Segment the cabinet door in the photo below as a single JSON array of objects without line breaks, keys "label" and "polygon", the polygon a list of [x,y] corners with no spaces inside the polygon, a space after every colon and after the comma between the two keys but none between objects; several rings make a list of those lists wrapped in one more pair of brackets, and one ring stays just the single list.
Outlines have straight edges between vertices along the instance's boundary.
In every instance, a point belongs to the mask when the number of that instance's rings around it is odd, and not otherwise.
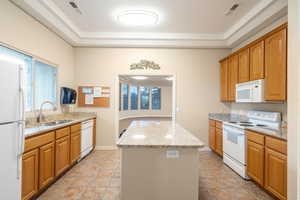
[{"label": "cabinet door", "polygon": [[39,167],[38,160],[38,153],[39,155],[38,149],[35,149],[31,151],[24,154],[22,158],[22,200],[27,200],[29,199],[38,192],[38,165]]},{"label": "cabinet door", "polygon": [[238,82],[238,55],[233,55],[233,56],[229,58],[228,62],[229,80],[228,96],[228,100],[231,101],[235,101],[236,89],[236,85]]},{"label": "cabinet door", "polygon": [[264,41],[262,41],[250,47],[250,80],[253,80],[264,79]]},{"label": "cabinet door", "polygon": [[55,158],[55,146],[54,142],[51,143],[40,147],[39,162],[39,187],[40,189],[46,186],[53,180],[55,176],[54,170],[55,164],[54,166]]},{"label": "cabinet door", "polygon": [[70,139],[69,135],[58,140],[56,140],[56,154],[55,171],[55,175],[58,176],[60,174],[70,166]]},{"label": "cabinet door", "polygon": [[215,144],[216,148],[216,152],[221,156],[223,156],[223,137],[222,130],[217,128],[216,131],[216,146]]},{"label": "cabinet door", "polygon": [[71,136],[71,148],[70,152],[71,151],[70,155],[71,163],[73,163],[77,161],[80,157],[81,149],[81,133],[79,132],[75,133],[74,132]]},{"label": "cabinet door", "polygon": [[220,92],[221,98],[220,96],[221,101],[228,101],[228,75],[229,77],[228,72],[228,61],[227,59],[222,61],[221,60],[220,77],[220,86],[221,94]]},{"label": "cabinet door", "polygon": [[241,51],[238,55],[238,64],[239,70],[238,68],[239,73],[238,80],[239,83],[246,82],[250,80],[250,73],[249,56],[249,49],[248,49]]},{"label": "cabinet door", "polygon": [[215,151],[215,140],[216,136],[215,135],[216,128],[213,126],[209,126],[209,147],[213,150]]},{"label": "cabinet door", "polygon": [[248,139],[247,144],[247,175],[260,185],[263,186],[264,184],[264,146],[250,141]]},{"label": "cabinet door", "polygon": [[93,131],[93,148],[97,147],[96,146],[96,119],[94,119],[93,122],[94,122]]},{"label": "cabinet door", "polygon": [[287,51],[286,32],[286,28],[272,35],[265,40],[265,44],[266,48],[265,53],[265,68],[266,72],[265,83],[265,100],[270,101],[282,101],[286,100],[287,75]]},{"label": "cabinet door", "polygon": [[268,148],[266,148],[265,153],[265,166],[266,164],[265,171],[265,188],[270,192],[282,200],[286,200],[287,198],[287,159],[286,155],[280,153],[272,150]]}]

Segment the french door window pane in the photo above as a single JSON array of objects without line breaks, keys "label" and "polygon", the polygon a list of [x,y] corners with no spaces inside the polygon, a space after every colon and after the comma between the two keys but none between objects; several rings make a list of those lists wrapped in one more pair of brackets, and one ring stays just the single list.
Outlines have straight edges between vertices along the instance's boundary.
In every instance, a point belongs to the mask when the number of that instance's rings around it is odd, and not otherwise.
[{"label": "french door window pane", "polygon": [[130,89],[131,107],[131,110],[137,110],[138,108],[138,88],[140,87],[136,86],[131,86]]},{"label": "french door window pane", "polygon": [[123,110],[128,110],[128,100],[129,86],[127,85],[122,85],[122,89],[123,101]]},{"label": "french door window pane", "polygon": [[140,89],[141,109],[149,109],[149,104],[150,96],[149,98],[150,90],[150,89],[145,87],[141,87]]},{"label": "french door window pane", "polygon": [[[45,101],[50,101],[56,104],[56,94],[57,74],[57,68],[38,61],[36,61],[35,64],[35,109],[40,109],[41,104]],[[48,109],[52,108],[51,105],[47,104],[44,108]]]},{"label": "french door window pane", "polygon": [[161,89],[156,87],[154,88],[152,88],[152,109],[155,110],[160,110],[161,108]]}]

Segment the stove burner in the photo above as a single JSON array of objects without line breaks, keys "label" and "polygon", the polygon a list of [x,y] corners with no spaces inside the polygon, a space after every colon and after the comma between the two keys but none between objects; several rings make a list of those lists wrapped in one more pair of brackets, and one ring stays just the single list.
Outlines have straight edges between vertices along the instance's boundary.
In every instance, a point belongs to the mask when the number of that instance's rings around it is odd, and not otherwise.
[{"label": "stove burner", "polygon": [[266,125],[260,124],[256,124],[256,126],[261,127],[266,127]]},{"label": "stove burner", "polygon": [[229,123],[237,124],[239,122],[235,121],[229,121]]},{"label": "stove burner", "polygon": [[238,123],[245,124],[252,124],[252,122],[246,121],[241,121]]},{"label": "stove burner", "polygon": [[239,126],[242,126],[247,127],[245,126],[249,127],[253,127],[255,125],[249,124],[239,124]]}]

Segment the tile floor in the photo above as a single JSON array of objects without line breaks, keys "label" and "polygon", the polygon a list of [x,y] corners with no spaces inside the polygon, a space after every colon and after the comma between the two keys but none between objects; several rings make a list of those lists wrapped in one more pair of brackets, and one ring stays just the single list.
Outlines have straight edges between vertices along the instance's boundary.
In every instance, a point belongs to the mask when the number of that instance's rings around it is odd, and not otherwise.
[{"label": "tile floor", "polygon": [[[75,166],[38,198],[38,200],[119,200],[120,190],[120,158],[119,151],[94,151],[91,155]],[[199,200],[271,200],[274,198],[271,197],[252,182],[243,180],[230,169],[224,165],[220,157],[211,152],[200,152],[200,160],[204,160],[206,162],[200,162],[200,189]]]}]

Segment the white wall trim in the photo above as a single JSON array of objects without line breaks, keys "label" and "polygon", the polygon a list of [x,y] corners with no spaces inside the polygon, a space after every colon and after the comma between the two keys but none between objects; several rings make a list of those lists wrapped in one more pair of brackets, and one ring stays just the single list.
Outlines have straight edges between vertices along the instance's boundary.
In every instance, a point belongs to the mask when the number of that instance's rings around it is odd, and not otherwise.
[{"label": "white wall trim", "polygon": [[[261,14],[266,12],[272,18],[277,18],[278,13],[282,13],[282,9],[287,7],[287,0],[264,0],[259,3],[235,24],[222,34],[215,34],[167,33],[122,33],[100,32],[83,32],[58,8],[52,0],[11,0],[39,21],[49,27],[72,45],[74,46],[109,47],[151,47],[174,48],[228,48],[237,43],[241,38],[250,33],[254,34],[258,27],[265,26],[271,23],[269,18],[267,21],[266,17],[260,17]],[[246,32],[242,30],[248,30]]]},{"label": "white wall trim", "polygon": [[96,145],[95,150],[116,150],[119,148],[116,146],[97,146]]}]

